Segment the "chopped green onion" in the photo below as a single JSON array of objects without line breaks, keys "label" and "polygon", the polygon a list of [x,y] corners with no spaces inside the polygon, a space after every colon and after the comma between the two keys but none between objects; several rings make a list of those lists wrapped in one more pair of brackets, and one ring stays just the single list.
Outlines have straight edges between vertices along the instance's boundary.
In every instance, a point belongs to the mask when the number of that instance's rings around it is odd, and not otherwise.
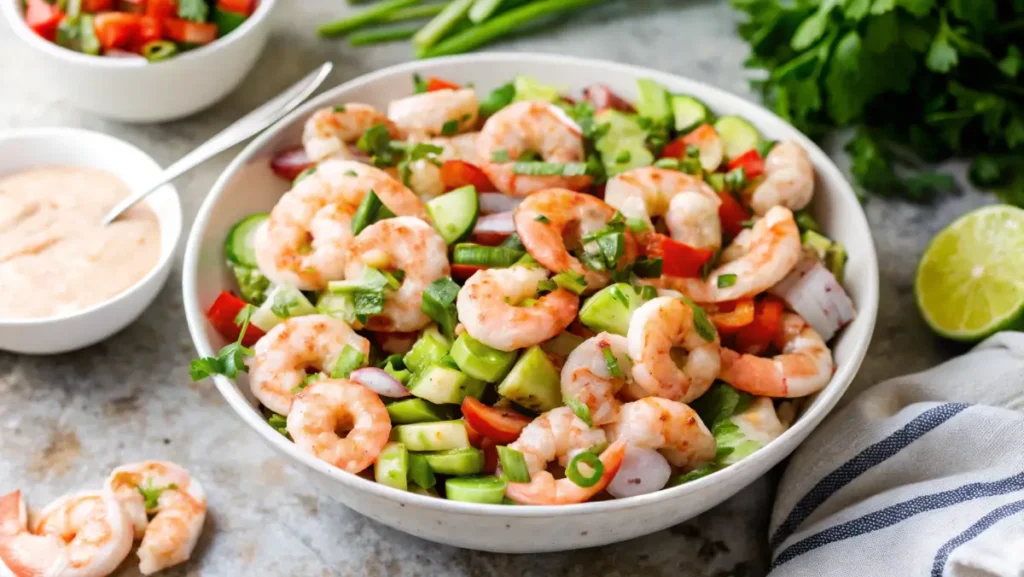
[{"label": "chopped green onion", "polygon": [[653,164],[654,167],[671,170],[680,170],[680,163],[679,159],[673,158],[663,158],[655,161]]},{"label": "chopped green onion", "polygon": [[296,394],[300,392],[306,388],[310,384],[325,377],[324,374],[320,372],[316,372],[306,376],[301,383],[292,389],[291,392],[292,394]]},{"label": "chopped green onion", "polygon": [[685,153],[686,158],[700,158],[700,149],[696,146],[691,144],[686,146]]},{"label": "chopped green onion", "polygon": [[732,286],[736,283],[738,278],[736,274],[722,274],[717,279],[717,288],[727,288]]},{"label": "chopped green onion", "polygon": [[609,346],[601,346],[602,354],[609,372],[612,377],[622,379],[624,375],[620,367],[614,354]]},{"label": "chopped green onion", "polygon": [[538,222],[540,222],[544,224],[548,224],[550,223],[550,219],[543,215],[538,215],[534,220]]},{"label": "chopped green onion", "polygon": [[454,264],[501,268],[512,266],[525,254],[525,250],[517,250],[512,248],[487,246],[470,243],[459,243],[454,246],[452,260]]},{"label": "chopped green onion", "polygon": [[744,228],[751,228],[756,224],[756,220],[754,219],[749,219],[741,221],[740,225]]},{"label": "chopped green onion", "polygon": [[[576,485],[584,488],[591,487],[598,483],[604,474],[604,466],[597,455],[590,451],[586,451],[576,455],[570,462],[566,470],[566,477]],[[592,475],[588,477],[583,475],[579,469],[581,463],[588,465],[593,469]]]},{"label": "chopped green onion", "polygon": [[455,337],[454,330],[458,321],[455,303],[460,287],[449,277],[444,277],[434,281],[422,292],[421,311],[438,324],[444,335],[451,339]]},{"label": "chopped green onion", "polygon": [[710,173],[705,176],[706,182],[717,192],[722,192],[725,188],[725,176],[720,173]]},{"label": "chopped green onion", "polygon": [[670,481],[669,486],[672,487],[687,483],[709,475],[720,469],[720,465],[713,463],[709,464],[699,468],[682,474]]},{"label": "chopped green onion", "polygon": [[[497,88],[488,94],[480,103],[480,116],[485,118],[492,115],[513,102],[516,94],[514,83],[508,83]],[[496,162],[503,162],[505,161],[493,160]]]},{"label": "chopped green onion", "polygon": [[305,178],[315,173],[316,171],[316,166],[310,166],[299,173],[293,181],[293,185],[299,182]]},{"label": "chopped green onion", "polygon": [[493,162],[500,163],[509,162],[509,153],[507,149],[499,149],[494,151],[493,150],[491,159]]},{"label": "chopped green onion", "polygon": [[679,170],[690,175],[699,175],[703,173],[703,169],[699,159],[691,158],[686,158],[680,162]]},{"label": "chopped green onion", "polygon": [[813,217],[807,212],[802,210],[797,212],[793,215],[800,231],[803,232],[808,230],[820,233],[821,229],[819,225]]},{"label": "chopped green onion", "polygon": [[580,296],[586,289],[587,284],[583,275],[574,272],[570,270],[566,270],[555,275],[552,280],[560,287],[568,290]]},{"label": "chopped green onion", "polygon": [[535,176],[585,176],[587,173],[587,164],[578,162],[570,163],[526,162],[519,161],[514,163],[512,168],[512,172],[518,175]]},{"label": "chopped green onion", "polygon": [[447,136],[445,137],[456,135],[459,129],[459,120],[450,120],[445,122],[442,126],[441,131],[442,136]]},{"label": "chopped green onion", "polygon": [[350,35],[348,41],[351,46],[359,46],[376,44],[408,39],[415,35],[420,26],[401,26],[399,27],[393,27],[360,31],[354,33]]},{"label": "chopped green onion", "polygon": [[352,219],[352,229],[353,235],[357,235],[367,227],[377,221],[380,212],[383,205],[374,190],[370,189],[364,197]]},{"label": "chopped green onion", "polygon": [[628,150],[623,150],[615,157],[615,162],[619,164],[624,164],[630,162],[631,158],[631,152]]},{"label": "chopped green onion", "polygon": [[759,155],[762,159],[766,159],[769,153],[774,147],[777,141],[766,139],[759,141],[757,147],[757,151]]},{"label": "chopped green onion", "polygon": [[537,289],[538,293],[552,292],[558,289],[558,285],[553,280],[549,279],[543,279],[538,282]]},{"label": "chopped green onion", "polygon": [[513,232],[510,236],[505,239],[499,246],[503,248],[506,248],[525,252],[526,249],[517,233]]},{"label": "chopped green onion", "polygon": [[705,311],[686,297],[684,296],[679,298],[693,310],[693,323],[698,334],[704,340],[708,342],[713,342],[717,336],[717,332],[714,326],[709,319]]},{"label": "chopped green onion", "polygon": [[646,301],[658,297],[657,291],[655,288],[649,285],[641,285],[639,293],[640,298]]},{"label": "chopped green onion", "polygon": [[741,165],[729,171],[725,176],[725,187],[731,192],[738,192],[743,190],[748,183],[745,170]]},{"label": "chopped green onion", "polygon": [[497,446],[496,448],[503,473],[510,483],[529,483],[531,479],[524,455],[520,451],[503,446]]},{"label": "chopped green onion", "polygon": [[478,24],[486,20],[496,12],[501,7],[503,0],[475,0],[468,14],[469,18],[473,23]]},{"label": "chopped green onion", "polygon": [[447,4],[443,10],[420,30],[413,38],[414,44],[422,50],[428,49],[436,44],[447,35],[449,31],[464,19],[472,5],[474,0],[453,0]]},{"label": "chopped green onion", "polygon": [[390,23],[436,16],[444,9],[446,3],[443,2],[397,9],[379,21]]},{"label": "chopped green onion", "polygon": [[716,268],[721,257],[722,250],[720,246],[712,255],[710,259],[701,266],[700,276],[701,280],[706,280],[712,271]]},{"label": "chopped green onion", "polygon": [[277,413],[272,413],[268,418],[268,424],[278,432],[286,437],[290,437],[287,431],[287,418],[284,416]]},{"label": "chopped green onion", "polygon": [[590,410],[588,405],[574,399],[565,399],[565,403],[573,412],[576,416],[586,423],[589,428],[593,426]]},{"label": "chopped green onion", "polygon": [[646,219],[635,217],[631,217],[626,219],[626,227],[634,233],[641,233],[646,232],[651,229]]},{"label": "chopped green onion", "polygon": [[381,287],[377,289],[363,288],[353,292],[353,297],[354,313],[359,322],[366,323],[369,317],[383,312],[384,298],[384,291]]},{"label": "chopped green onion", "polygon": [[357,148],[361,151],[371,155],[371,160],[376,167],[389,167],[397,164],[396,151],[393,145],[389,129],[385,124],[377,124],[367,129],[360,137],[356,143]]},{"label": "chopped green onion", "polygon": [[413,75],[414,93],[419,94],[426,93],[428,89],[428,85],[427,81],[422,78],[418,73],[414,73]]},{"label": "chopped green onion", "polygon": [[633,264],[633,271],[636,276],[640,278],[660,278],[662,275],[663,259],[660,257],[652,258],[640,257]]},{"label": "chopped green onion", "polygon": [[335,21],[320,27],[318,31],[319,36],[330,37],[339,36],[366,25],[381,21],[396,10],[417,4],[422,0],[385,0],[351,17]]},{"label": "chopped green onion", "polygon": [[404,271],[400,270],[388,271],[381,270],[380,272],[386,279],[387,287],[393,290],[397,290],[401,287],[401,283],[404,279],[405,275]]},{"label": "chopped green onion", "polygon": [[352,371],[361,367],[364,362],[365,355],[350,345],[346,344],[342,351],[339,355],[330,371],[331,378],[348,378]]}]

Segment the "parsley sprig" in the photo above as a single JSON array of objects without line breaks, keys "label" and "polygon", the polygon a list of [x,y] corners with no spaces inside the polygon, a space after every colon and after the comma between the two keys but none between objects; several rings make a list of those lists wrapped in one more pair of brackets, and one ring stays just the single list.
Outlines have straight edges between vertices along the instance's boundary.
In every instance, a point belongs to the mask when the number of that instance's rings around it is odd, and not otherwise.
[{"label": "parsley sprig", "polygon": [[256,308],[251,305],[245,305],[238,314],[234,320],[235,325],[241,327],[238,339],[233,343],[227,345],[221,349],[216,357],[204,357],[192,360],[189,373],[193,381],[198,381],[216,374],[220,374],[232,378],[236,378],[239,372],[248,372],[245,363],[245,357],[254,355],[254,351],[250,348],[243,346],[242,342],[249,326],[251,317]]}]

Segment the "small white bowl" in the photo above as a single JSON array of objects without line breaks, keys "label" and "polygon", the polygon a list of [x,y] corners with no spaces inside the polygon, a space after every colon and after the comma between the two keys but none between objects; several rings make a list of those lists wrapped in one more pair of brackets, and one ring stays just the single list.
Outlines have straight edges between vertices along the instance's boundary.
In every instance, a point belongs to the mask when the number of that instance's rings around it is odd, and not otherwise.
[{"label": "small white bowl", "polygon": [[444,78],[463,84],[472,83],[483,94],[521,74],[579,93],[586,85],[601,82],[629,99],[637,98],[636,78],[649,77],[674,92],[693,94],[719,114],[742,114],[771,139],[794,139],[807,149],[818,176],[812,213],[830,236],[844,243],[849,253],[845,285],[857,306],[858,316],[832,343],[837,369],[828,386],[811,400],[796,423],[779,438],[739,463],[691,483],[638,497],[565,506],[499,506],[450,501],[401,491],[346,473],[304,452],[265,423],[244,374],[236,382],[219,375],[213,381],[235,412],[276,450],[301,466],[315,485],[353,509],[384,524],[425,539],[456,546],[496,552],[525,553],[556,551],[603,545],[655,532],[694,517],[732,496],[786,458],[830,412],[853,379],[867,351],[876,318],[878,302],[878,268],[869,226],[855,194],[836,166],[818,146],[774,114],[746,100],[701,83],[650,69],[564,56],[484,53],[398,65],[352,80],[315,98],[249,144],[223,173],[201,207],[187,243],[183,272],[183,299],[190,333],[200,356],[212,356],[227,342],[206,322],[204,311],[222,290],[232,290],[235,283],[222,258],[224,238],[233,224],[251,213],[269,211],[290,185],[273,174],[268,164],[274,153],[300,144],[303,121],[317,108],[350,102],[365,102],[383,109],[389,101],[411,94],[413,73]]},{"label": "small white bowl", "polygon": [[14,34],[29,47],[44,85],[38,88],[48,93],[59,95],[74,106],[105,117],[126,122],[161,122],[184,117],[209,107],[223,98],[237,86],[252,68],[265,45],[270,27],[270,17],[278,0],[261,0],[256,10],[238,29],[206,46],[183,53],[161,62],[149,62],[141,58],[102,57],[83,54],[60,46],[38,36],[24,23],[22,0],[0,0],[0,6]]},{"label": "small white bowl", "polygon": [[[129,325],[148,307],[166,281],[173,266],[175,250],[181,234],[182,216],[179,197],[173,185],[165,185],[150,195],[145,201],[157,216],[160,229],[160,254],[157,264],[142,279],[114,298],[69,315],[27,319],[0,319],[0,350],[28,354],[55,354],[79,349],[103,340]],[[44,128],[0,132],[0,176],[30,168],[50,166],[80,166],[101,169],[116,175],[131,188],[142,187],[152,183],[163,170],[152,158],[131,144],[103,134],[84,130],[63,128]]]}]

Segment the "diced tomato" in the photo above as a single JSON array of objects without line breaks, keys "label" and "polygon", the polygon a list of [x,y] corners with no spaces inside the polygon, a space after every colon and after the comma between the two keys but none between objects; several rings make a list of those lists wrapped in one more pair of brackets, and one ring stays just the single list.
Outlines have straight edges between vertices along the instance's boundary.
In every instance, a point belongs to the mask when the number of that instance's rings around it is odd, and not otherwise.
[{"label": "diced tomato", "polygon": [[164,20],[164,26],[167,38],[176,42],[195,44],[208,44],[216,40],[218,31],[216,24],[212,23],[204,23],[172,18]]},{"label": "diced tomato", "polygon": [[115,6],[115,0],[81,0],[81,12],[92,13],[108,11],[113,11]]},{"label": "diced tomato", "polygon": [[141,15],[145,14],[146,8],[146,0],[118,0],[118,11]]},{"label": "diced tomato", "polygon": [[250,15],[255,11],[256,5],[256,0],[217,0],[216,5],[220,10],[246,15],[246,16]]},{"label": "diced tomato", "polygon": [[271,168],[277,176],[289,181],[293,181],[301,173],[315,164],[306,154],[302,147],[296,147],[276,154],[270,161]]},{"label": "diced tomato", "polygon": [[728,164],[728,169],[732,170],[739,167],[743,168],[747,178],[752,179],[756,178],[764,173],[764,161],[756,149],[751,149],[732,160]]},{"label": "diced tomato", "polygon": [[174,17],[177,13],[178,9],[177,0],[148,0],[146,7],[146,15],[157,18],[161,20]]},{"label": "diced tomato", "polygon": [[461,85],[436,77],[429,77],[427,80],[426,91],[430,92],[449,89],[452,90],[458,90],[462,88]]},{"label": "diced tomato", "polygon": [[473,447],[480,448],[482,440],[484,439],[483,435],[471,426],[468,421],[464,418],[462,421],[465,427],[467,434],[468,439],[470,443]]},{"label": "diced tomato", "polygon": [[662,150],[661,158],[670,158],[681,159],[685,157],[687,147],[691,145],[697,146],[711,138],[717,138],[717,134],[712,126],[708,124],[703,124],[689,133],[674,140],[665,146]]},{"label": "diced tomato", "polygon": [[695,248],[659,233],[654,233],[645,236],[645,253],[654,256],[661,256],[663,260],[662,269],[663,275],[686,278],[694,278],[700,276],[701,268],[714,256],[714,250]]},{"label": "diced tomato", "polygon": [[150,42],[161,40],[163,35],[163,29],[161,21],[155,17],[147,16],[139,16],[139,27],[135,37],[135,52],[141,52],[143,47]]},{"label": "diced tomato", "polygon": [[139,15],[117,12],[105,12],[94,16],[94,29],[102,47],[106,50],[114,49],[129,50],[134,47],[140,27],[140,19]]},{"label": "diced tomato", "polygon": [[585,100],[589,102],[597,110],[612,109],[624,112],[631,113],[635,112],[633,105],[628,101],[614,93],[611,88],[604,84],[594,84],[584,88],[583,93]]},{"label": "diced tomato", "polygon": [[661,158],[668,158],[679,159],[684,157],[687,145],[684,141],[684,137],[679,137],[663,147],[661,154]]},{"label": "diced tomato", "polygon": [[497,443],[490,438],[484,437],[481,442],[480,448],[483,450],[484,456],[484,461],[482,471],[483,474],[491,474],[495,473],[499,462],[499,458],[497,450]]},{"label": "diced tomato", "polygon": [[[235,324],[235,319],[246,305],[245,301],[229,292],[224,290],[217,298],[206,313],[207,318],[217,331],[226,339],[230,341],[236,341],[240,333],[241,327]],[[253,346],[265,333],[257,327],[250,324],[242,341],[243,346]]]},{"label": "diced tomato", "polygon": [[462,404],[462,412],[468,424],[481,434],[499,444],[507,444],[516,440],[524,428],[531,422],[530,418],[509,409],[501,409],[487,406],[473,397],[466,397]]},{"label": "diced tomato", "polygon": [[42,0],[28,0],[25,15],[25,20],[28,27],[40,36],[49,41],[54,41],[56,37],[56,30],[64,15],[56,4],[50,4]]},{"label": "diced tomato", "polygon": [[603,200],[605,196],[606,190],[606,183],[601,183],[593,186],[592,194],[598,198]]},{"label": "diced tomato", "polygon": [[477,272],[486,268],[484,267],[473,265],[453,264],[451,267],[451,273],[453,278],[457,280],[463,281],[467,280]]},{"label": "diced tomato", "polygon": [[496,190],[485,173],[476,165],[460,160],[448,160],[443,162],[441,169],[441,180],[446,190],[450,191],[468,185],[474,186],[478,192],[490,192]]},{"label": "diced tomato", "polygon": [[749,212],[728,191],[724,190],[717,193],[721,201],[719,208],[719,216],[721,223],[723,232],[730,236],[734,237],[741,233],[744,227],[744,222],[750,218]]},{"label": "diced tomato", "polygon": [[709,318],[716,327],[720,333],[729,334],[734,333],[753,322],[755,313],[755,305],[752,298],[736,300],[707,307]]},{"label": "diced tomato", "polygon": [[782,326],[782,317],[784,306],[781,300],[771,295],[767,295],[755,303],[754,317],[751,323],[736,332],[736,347],[740,352],[752,354],[762,354],[781,332]]}]

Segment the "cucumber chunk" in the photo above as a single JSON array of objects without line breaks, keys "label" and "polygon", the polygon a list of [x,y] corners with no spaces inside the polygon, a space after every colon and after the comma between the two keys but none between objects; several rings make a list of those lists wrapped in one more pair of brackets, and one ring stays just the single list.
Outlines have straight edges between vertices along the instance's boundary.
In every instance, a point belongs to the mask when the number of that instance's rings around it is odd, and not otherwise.
[{"label": "cucumber chunk", "polygon": [[458,370],[439,364],[428,367],[420,372],[416,373],[406,387],[413,395],[437,404],[460,404],[468,396],[478,398],[482,395],[486,385],[483,381],[473,378]]},{"label": "cucumber chunk", "polygon": [[604,288],[587,299],[580,310],[579,317],[581,322],[587,327],[596,332],[605,332],[625,336],[628,331],[629,322],[633,312],[642,305],[643,301],[636,292],[633,287],[626,283],[617,283]]},{"label": "cucumber chunk", "polygon": [[812,230],[805,230],[801,236],[802,246],[814,252],[818,256],[819,260],[825,261],[827,253],[833,244],[830,239]]},{"label": "cucumber chunk", "polygon": [[465,476],[479,474],[482,470],[484,462],[483,450],[470,447],[424,454],[427,463],[432,471],[436,474]]},{"label": "cucumber chunk", "polygon": [[269,291],[263,304],[253,312],[250,322],[263,331],[267,332],[285,320],[294,317],[315,314],[317,310],[301,291],[291,285],[276,285]]},{"label": "cucumber chunk", "polygon": [[432,325],[423,331],[420,337],[406,354],[403,361],[410,370],[417,373],[429,366],[435,364],[450,351],[450,342]]},{"label": "cucumber chunk", "polygon": [[540,345],[543,350],[549,354],[563,357],[568,357],[572,351],[583,343],[585,339],[569,332],[564,332]]},{"label": "cucumber chunk", "polygon": [[540,413],[562,406],[560,383],[560,371],[551,361],[541,347],[535,345],[526,350],[497,388],[498,393],[524,407]]},{"label": "cucumber chunk", "polygon": [[259,226],[265,222],[270,215],[264,213],[248,216],[234,225],[229,232],[225,241],[225,254],[228,260],[234,263],[256,268],[258,266],[254,246],[254,235]]},{"label": "cucumber chunk", "polygon": [[437,197],[426,203],[426,210],[435,228],[449,246],[469,237],[475,227],[479,212],[479,202],[476,189],[472,186],[464,186]]},{"label": "cucumber chunk", "polygon": [[608,125],[608,131],[595,141],[595,148],[600,154],[606,173],[610,176],[636,168],[651,165],[654,161],[654,156],[646,145],[647,131],[640,125],[635,116],[612,109],[607,109],[595,115],[595,122],[599,125]]},{"label": "cucumber chunk", "polygon": [[508,484],[505,480],[492,476],[484,477],[454,477],[447,479],[445,484],[446,496],[449,500],[488,504],[502,504]]},{"label": "cucumber chunk", "polygon": [[669,104],[669,94],[665,88],[651,79],[643,78],[637,80],[639,92],[636,107],[638,114],[657,122],[668,124],[672,117],[672,111]]},{"label": "cucumber chunk", "polygon": [[319,298],[316,305],[316,309],[317,313],[326,315],[343,321],[351,325],[355,323],[356,319],[354,301],[349,295],[336,294],[329,292],[323,292]]},{"label": "cucumber chunk", "polygon": [[389,442],[382,449],[374,465],[374,474],[377,482],[403,491],[408,489],[407,481],[409,468],[409,453],[403,443]]},{"label": "cucumber chunk", "polygon": [[674,117],[674,126],[676,131],[682,133],[689,132],[701,124],[709,122],[711,118],[710,112],[706,105],[699,100],[689,95],[673,95],[671,98],[671,105]]},{"label": "cucumber chunk", "polygon": [[[423,454],[416,454],[414,453],[409,455],[408,480],[413,482],[416,486],[424,490],[432,489],[436,484],[436,478],[425,457]],[[437,496],[436,491],[433,496]]]},{"label": "cucumber chunk", "polygon": [[407,424],[442,421],[450,418],[444,408],[418,398],[410,398],[388,404],[386,408],[393,424]]},{"label": "cucumber chunk", "polygon": [[495,349],[481,343],[475,339],[467,332],[463,332],[456,340],[452,347],[450,354],[456,363],[463,372],[473,378],[488,382],[496,382],[506,375],[511,368],[516,358],[516,351],[506,352]]},{"label": "cucumber chunk", "polygon": [[726,158],[733,159],[752,149],[756,149],[761,141],[761,136],[755,127],[747,120],[738,116],[725,116],[718,119],[713,127],[722,139]]},{"label": "cucumber chunk", "polygon": [[421,452],[426,451],[440,451],[471,447],[464,423],[460,420],[445,421],[428,423],[405,424],[394,427],[391,432],[391,440],[403,443],[408,450]]}]

